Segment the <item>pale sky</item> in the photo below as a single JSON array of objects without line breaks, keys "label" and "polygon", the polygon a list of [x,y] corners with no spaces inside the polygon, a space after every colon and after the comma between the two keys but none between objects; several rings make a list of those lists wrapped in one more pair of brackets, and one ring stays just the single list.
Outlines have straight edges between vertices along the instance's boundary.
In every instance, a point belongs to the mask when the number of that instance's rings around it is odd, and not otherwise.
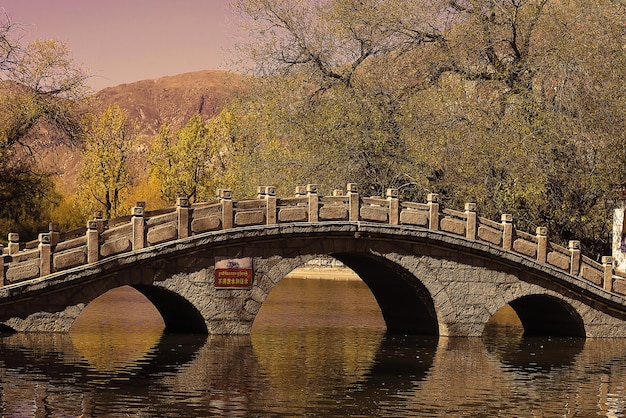
[{"label": "pale sky", "polygon": [[228,63],[240,31],[236,16],[229,8],[230,0],[0,0],[0,6],[13,21],[23,26],[26,40],[54,38],[65,43],[72,51],[73,59],[93,76],[89,83],[94,90],[125,83],[200,70],[222,70],[229,69]]}]

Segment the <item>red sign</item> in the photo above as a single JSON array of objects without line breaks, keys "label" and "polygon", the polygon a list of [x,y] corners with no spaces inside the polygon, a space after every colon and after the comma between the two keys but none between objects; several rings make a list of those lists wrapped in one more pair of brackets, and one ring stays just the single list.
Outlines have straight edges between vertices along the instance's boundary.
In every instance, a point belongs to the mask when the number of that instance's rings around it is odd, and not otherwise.
[{"label": "red sign", "polygon": [[214,285],[216,289],[232,289],[251,288],[253,279],[252,258],[248,257],[244,258],[236,258],[216,257],[215,262],[215,268]]}]

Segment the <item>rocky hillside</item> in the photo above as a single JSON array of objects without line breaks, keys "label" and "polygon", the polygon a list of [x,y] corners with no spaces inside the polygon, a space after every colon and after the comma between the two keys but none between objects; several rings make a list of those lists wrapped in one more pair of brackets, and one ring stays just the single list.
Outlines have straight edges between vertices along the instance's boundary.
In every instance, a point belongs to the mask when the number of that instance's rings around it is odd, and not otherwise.
[{"label": "rocky hillside", "polygon": [[[234,97],[240,85],[240,76],[228,72],[207,70],[164,77],[152,80],[144,80],[103,89],[93,95],[98,107],[105,108],[109,105],[116,104],[129,111],[131,117],[139,120],[142,127],[142,136],[137,147],[146,152],[153,137],[158,131],[162,123],[169,123],[175,127],[183,126],[190,116],[198,112],[209,118],[219,113],[226,103]],[[60,191],[64,193],[71,193],[75,188],[80,168],[80,150],[62,145],[46,148],[43,160],[46,167],[54,167],[59,176],[57,184]]]},{"label": "rocky hillside", "polygon": [[160,125],[165,122],[178,126],[184,124],[189,117],[198,112],[208,118],[216,115],[233,96],[240,84],[240,77],[235,74],[221,71],[213,71],[207,70],[164,77],[152,80],[145,80],[103,89],[95,94],[95,98],[104,106],[116,103],[130,112],[131,117],[140,119],[145,128],[145,133],[149,135],[157,133]]}]

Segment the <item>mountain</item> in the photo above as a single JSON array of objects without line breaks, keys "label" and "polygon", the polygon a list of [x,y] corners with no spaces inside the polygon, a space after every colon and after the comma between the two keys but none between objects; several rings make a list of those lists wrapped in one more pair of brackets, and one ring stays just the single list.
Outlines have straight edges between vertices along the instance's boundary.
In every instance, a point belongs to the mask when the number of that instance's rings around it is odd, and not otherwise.
[{"label": "mountain", "polygon": [[[142,134],[137,145],[139,152],[146,152],[160,126],[164,123],[169,123],[175,128],[182,126],[192,115],[199,112],[207,119],[218,114],[223,108],[236,94],[241,85],[241,76],[223,71],[206,70],[124,84],[103,89],[94,94],[95,107],[104,109],[110,105],[117,104],[128,111],[131,118],[135,118],[140,122]],[[70,193],[75,190],[80,168],[81,157],[79,150],[62,144],[44,149],[43,164],[58,173],[57,188],[63,193]],[[143,171],[146,167],[139,167]]]},{"label": "mountain", "polygon": [[240,86],[241,76],[223,71],[206,70],[163,77],[157,79],[140,81],[103,89],[95,94],[95,99],[105,107],[115,103],[124,109],[128,110],[132,118],[137,118],[144,127],[144,133],[149,135],[157,133],[161,124],[166,122],[171,124],[175,127],[183,125],[193,114],[199,112],[207,118],[215,116],[236,93]]}]

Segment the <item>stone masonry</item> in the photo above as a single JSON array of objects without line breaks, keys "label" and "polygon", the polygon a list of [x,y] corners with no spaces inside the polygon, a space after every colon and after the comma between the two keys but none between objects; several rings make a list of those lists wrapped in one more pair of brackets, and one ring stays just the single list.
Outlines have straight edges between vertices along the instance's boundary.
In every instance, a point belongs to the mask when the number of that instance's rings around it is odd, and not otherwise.
[{"label": "stone masonry", "polygon": [[[539,228],[534,235],[515,230],[509,214],[497,222],[477,217],[475,204],[467,204],[463,212],[440,208],[436,195],[430,195],[426,203],[399,202],[396,191],[389,190],[386,197],[360,197],[353,183],[344,191],[334,191],[331,196],[319,196],[315,184],[296,189],[295,197],[277,199],[273,187],[260,187],[257,199],[235,202],[227,190],[220,190],[218,202],[193,205],[181,198],[175,209],[146,213],[142,204],[134,208],[131,217],[110,222],[95,216],[84,230],[61,234],[54,225],[34,244],[19,244],[19,237],[12,235],[2,257],[4,286],[0,288],[0,322],[17,331],[68,331],[74,320],[89,302],[112,288],[128,284],[148,297],[163,316],[167,331],[205,332],[212,334],[249,334],[256,315],[274,286],[295,268],[321,256],[332,256],[354,270],[370,288],[380,306],[389,331],[452,336],[480,336],[493,313],[508,304],[514,308],[528,332],[594,337],[626,337],[626,278],[613,269],[611,256],[597,264],[581,254],[576,240],[565,249],[548,241],[546,228]],[[252,257],[253,275],[251,288],[221,289],[214,287],[215,257]]]}]

